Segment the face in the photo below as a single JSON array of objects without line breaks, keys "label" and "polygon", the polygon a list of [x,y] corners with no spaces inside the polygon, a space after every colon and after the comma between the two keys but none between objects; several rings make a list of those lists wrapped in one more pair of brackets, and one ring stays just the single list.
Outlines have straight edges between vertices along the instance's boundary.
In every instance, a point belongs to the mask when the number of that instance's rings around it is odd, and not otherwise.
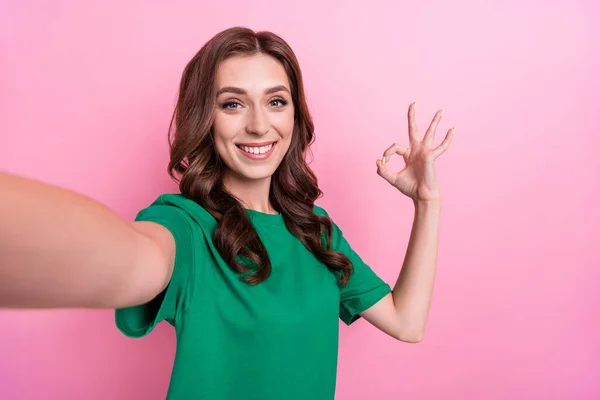
[{"label": "face", "polygon": [[219,65],[216,76],[216,88],[217,92],[213,128],[214,140],[217,152],[228,168],[227,174],[232,174],[236,179],[251,180],[268,179],[273,175],[290,146],[294,124],[294,109],[287,75],[282,64],[272,57],[262,54],[252,56],[235,56],[224,61]]}]

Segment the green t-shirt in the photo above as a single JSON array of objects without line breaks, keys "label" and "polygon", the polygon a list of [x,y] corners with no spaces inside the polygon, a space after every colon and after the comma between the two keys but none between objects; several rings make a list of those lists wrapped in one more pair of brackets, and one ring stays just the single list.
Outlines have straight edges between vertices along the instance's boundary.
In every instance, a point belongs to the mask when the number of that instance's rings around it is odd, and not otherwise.
[{"label": "green t-shirt", "polygon": [[[215,400],[333,400],[335,391],[338,351],[338,318],[348,325],[360,318],[359,313],[369,308],[390,292],[391,288],[370,269],[351,248],[335,223],[332,241],[332,248],[347,255],[355,268],[348,284],[340,289],[335,275],[286,229],[282,215],[274,215],[248,210],[248,214],[268,252],[272,265],[272,273],[268,279],[255,286],[246,283],[226,265],[211,241],[217,222],[207,211],[195,202],[178,194],[164,194],[137,215],[136,221],[152,221],[163,225],[173,233],[176,244],[176,257],[173,275],[167,289],[148,304],[116,310],[116,325],[128,337],[144,337],[161,321],[166,320],[175,327],[177,340],[176,352],[167,399],[176,400],[204,399]],[[316,214],[328,215],[321,207],[315,207]]]}]

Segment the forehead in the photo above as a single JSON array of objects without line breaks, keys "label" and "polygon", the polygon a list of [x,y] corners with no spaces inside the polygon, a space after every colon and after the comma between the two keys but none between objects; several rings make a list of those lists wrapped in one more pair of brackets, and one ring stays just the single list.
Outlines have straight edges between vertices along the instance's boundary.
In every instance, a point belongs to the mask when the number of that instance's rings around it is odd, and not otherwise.
[{"label": "forehead", "polygon": [[262,91],[267,88],[279,85],[283,85],[289,89],[289,84],[287,75],[283,66],[279,61],[270,56],[262,54],[248,56],[234,56],[227,59],[220,63],[217,70],[216,77],[216,82],[217,90],[226,86],[232,86],[241,88],[251,92],[254,91]]}]

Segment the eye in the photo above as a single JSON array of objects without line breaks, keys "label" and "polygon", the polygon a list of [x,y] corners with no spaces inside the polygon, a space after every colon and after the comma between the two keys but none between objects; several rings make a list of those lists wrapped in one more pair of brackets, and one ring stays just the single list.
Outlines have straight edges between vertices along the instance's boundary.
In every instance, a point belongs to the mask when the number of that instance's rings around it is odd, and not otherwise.
[{"label": "eye", "polygon": [[274,107],[282,107],[288,104],[289,103],[285,100],[280,98],[275,99],[271,100],[269,104]]},{"label": "eye", "polygon": [[235,101],[227,101],[221,105],[221,108],[226,109],[237,109],[241,107],[242,106],[239,102]]}]

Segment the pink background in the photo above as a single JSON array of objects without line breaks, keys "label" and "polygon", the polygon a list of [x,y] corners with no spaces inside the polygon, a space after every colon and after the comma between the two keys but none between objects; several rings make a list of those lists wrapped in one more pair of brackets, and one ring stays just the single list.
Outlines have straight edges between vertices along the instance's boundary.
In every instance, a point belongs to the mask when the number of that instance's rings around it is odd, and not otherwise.
[{"label": "pink background", "polygon": [[[363,321],[341,331],[337,399],[591,399],[600,397],[600,297],[596,291],[599,280],[600,192],[599,130],[600,12],[596,1],[482,1],[470,0],[410,2],[310,2],[58,1],[5,1],[0,2],[0,168],[66,187],[94,197],[129,219],[162,192],[177,190],[166,175],[167,151],[166,132],[183,66],[211,35],[234,24],[276,31],[287,39],[300,58],[317,133],[313,165],[326,196],[318,203],[328,209],[356,249],[391,285],[395,282],[410,231],[413,205],[375,174],[375,160],[393,141],[407,143],[405,114],[409,102],[418,101],[417,120],[424,131],[437,107],[446,109],[438,142],[449,127],[457,126],[454,144],[437,163],[444,199],[438,277],[426,340],[418,345],[397,343]],[[174,331],[165,323],[143,340],[127,339],[114,328],[112,310],[0,311],[0,399],[161,399],[166,393],[174,352]]]}]

